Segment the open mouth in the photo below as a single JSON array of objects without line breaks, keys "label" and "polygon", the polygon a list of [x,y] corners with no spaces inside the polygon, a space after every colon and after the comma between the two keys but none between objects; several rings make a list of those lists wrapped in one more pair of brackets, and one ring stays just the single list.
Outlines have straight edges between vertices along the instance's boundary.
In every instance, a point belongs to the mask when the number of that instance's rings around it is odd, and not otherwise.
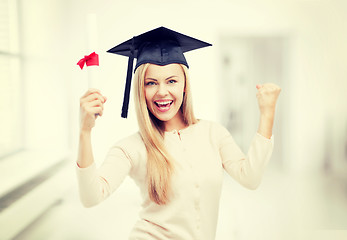
[{"label": "open mouth", "polygon": [[159,107],[169,107],[172,103],[174,101],[155,101],[154,103]]},{"label": "open mouth", "polygon": [[173,102],[173,100],[170,100],[166,101],[156,101],[154,102],[158,109],[158,110],[162,111],[166,111],[169,110]]}]

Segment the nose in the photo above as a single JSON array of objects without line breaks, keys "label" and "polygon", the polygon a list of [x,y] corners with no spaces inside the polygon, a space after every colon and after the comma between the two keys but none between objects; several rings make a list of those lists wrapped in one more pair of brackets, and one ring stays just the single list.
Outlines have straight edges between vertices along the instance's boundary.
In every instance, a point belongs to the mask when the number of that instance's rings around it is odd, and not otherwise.
[{"label": "nose", "polygon": [[158,88],[157,95],[161,97],[166,96],[168,94],[168,90],[166,84],[159,84]]}]

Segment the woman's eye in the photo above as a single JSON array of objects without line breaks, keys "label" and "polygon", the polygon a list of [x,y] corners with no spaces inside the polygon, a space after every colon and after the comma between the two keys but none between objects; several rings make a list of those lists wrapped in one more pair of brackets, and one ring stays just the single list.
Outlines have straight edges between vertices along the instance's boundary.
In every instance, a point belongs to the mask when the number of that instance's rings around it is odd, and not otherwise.
[{"label": "woman's eye", "polygon": [[176,83],[176,80],[169,80],[169,83]]},{"label": "woman's eye", "polygon": [[149,86],[154,85],[156,84],[153,82],[147,82],[145,85]]}]

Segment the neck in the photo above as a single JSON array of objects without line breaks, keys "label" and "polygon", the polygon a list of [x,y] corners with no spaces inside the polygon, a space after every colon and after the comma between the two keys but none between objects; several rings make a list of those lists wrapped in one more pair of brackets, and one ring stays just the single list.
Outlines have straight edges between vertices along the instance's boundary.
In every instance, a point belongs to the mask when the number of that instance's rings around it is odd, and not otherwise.
[{"label": "neck", "polygon": [[183,120],[183,114],[179,111],[174,118],[173,118],[168,121],[162,122],[163,124],[164,130],[167,131],[180,130],[186,128],[187,126]]}]

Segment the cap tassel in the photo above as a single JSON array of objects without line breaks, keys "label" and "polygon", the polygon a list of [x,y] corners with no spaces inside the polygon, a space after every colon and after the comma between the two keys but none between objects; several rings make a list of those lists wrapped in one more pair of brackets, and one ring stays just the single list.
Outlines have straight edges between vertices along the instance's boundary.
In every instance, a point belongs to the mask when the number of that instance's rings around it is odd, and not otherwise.
[{"label": "cap tassel", "polygon": [[133,66],[134,54],[134,37],[132,38],[131,53],[128,60],[128,64],[126,80],[124,95],[123,102],[121,117],[123,118],[127,118],[129,101],[130,95],[131,83]]}]

